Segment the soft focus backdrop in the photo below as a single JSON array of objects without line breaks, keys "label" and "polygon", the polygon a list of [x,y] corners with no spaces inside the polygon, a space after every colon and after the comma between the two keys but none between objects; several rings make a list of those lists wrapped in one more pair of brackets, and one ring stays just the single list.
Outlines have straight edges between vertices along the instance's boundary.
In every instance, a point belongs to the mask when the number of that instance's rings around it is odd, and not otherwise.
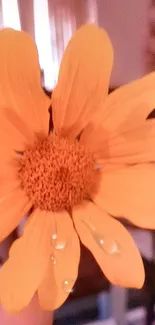
[{"label": "soft focus backdrop", "polygon": [[73,32],[80,26],[85,23],[95,23],[107,30],[111,38],[115,51],[115,57],[114,68],[111,81],[111,87],[113,88],[143,75],[149,69],[152,67],[148,65],[149,55],[149,50],[155,51],[154,41],[150,40],[150,28],[153,29],[150,20],[155,17],[154,8],[154,4],[149,0],[85,0],[0,0],[0,27],[11,27],[17,29],[22,29],[28,32],[35,40],[38,47],[41,67],[44,71],[45,81],[45,86],[49,89],[53,88],[57,80],[60,61],[64,50]]}]

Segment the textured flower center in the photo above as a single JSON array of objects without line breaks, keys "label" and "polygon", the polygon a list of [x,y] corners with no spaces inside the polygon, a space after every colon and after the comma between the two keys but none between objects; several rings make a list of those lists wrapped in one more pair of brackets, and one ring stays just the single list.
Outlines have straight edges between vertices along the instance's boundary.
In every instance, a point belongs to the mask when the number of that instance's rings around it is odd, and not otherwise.
[{"label": "textured flower center", "polygon": [[21,184],[34,205],[42,210],[59,211],[66,209],[69,210],[74,206],[79,204],[82,200],[87,199],[96,192],[96,181],[97,171],[95,168],[95,162],[92,154],[86,151],[84,147],[77,142],[71,143],[66,139],[61,138],[51,133],[45,140],[41,140],[32,148],[28,148],[24,153],[20,160],[19,176],[21,180]]}]

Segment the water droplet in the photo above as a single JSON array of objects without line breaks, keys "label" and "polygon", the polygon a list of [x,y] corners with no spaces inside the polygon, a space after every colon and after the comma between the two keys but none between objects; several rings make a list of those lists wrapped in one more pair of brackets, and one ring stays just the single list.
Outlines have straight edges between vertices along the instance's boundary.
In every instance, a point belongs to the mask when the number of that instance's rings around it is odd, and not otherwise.
[{"label": "water droplet", "polygon": [[59,241],[55,244],[54,248],[57,250],[64,250],[66,246],[66,242],[60,241]]},{"label": "water droplet", "polygon": [[101,248],[104,252],[110,255],[120,255],[120,247],[118,243],[113,238],[99,234],[96,230],[94,226],[93,226],[91,222],[88,223],[84,221],[83,222],[85,225],[90,231],[93,237],[96,242]]},{"label": "water droplet", "polygon": [[52,246],[55,247],[56,242],[57,238],[57,234],[55,233],[53,233],[51,237]]},{"label": "water droplet", "polygon": [[69,280],[65,280],[63,283],[63,288],[66,293],[72,293],[74,290],[73,286],[74,286],[75,281],[74,281],[70,279],[71,280],[67,279]]},{"label": "water droplet", "polygon": [[103,236],[99,234],[95,231],[94,232],[93,230],[92,235],[97,243],[104,251],[106,253],[110,255],[115,255],[120,253],[120,251],[118,243],[113,239],[109,237],[105,236]]},{"label": "water droplet", "polygon": [[64,250],[66,246],[67,243],[64,241],[59,240],[57,235],[58,234],[54,233],[52,235],[52,244],[54,248],[54,249],[59,250]]},{"label": "water droplet", "polygon": [[51,255],[50,259],[51,259],[52,262],[55,266],[56,262],[56,259],[54,255]]},{"label": "water droplet", "polygon": [[52,239],[55,240],[57,239],[57,234],[55,233],[52,234]]}]

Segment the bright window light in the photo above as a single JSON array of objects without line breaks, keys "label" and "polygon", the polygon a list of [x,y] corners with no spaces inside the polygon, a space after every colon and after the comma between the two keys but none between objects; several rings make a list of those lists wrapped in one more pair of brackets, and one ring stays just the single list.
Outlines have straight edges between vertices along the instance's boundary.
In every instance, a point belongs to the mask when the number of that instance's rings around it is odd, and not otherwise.
[{"label": "bright window light", "polygon": [[39,57],[41,69],[44,71],[44,83],[46,88],[48,89],[52,89],[55,85],[57,80],[58,68],[58,67],[55,61],[54,63],[53,53],[52,55],[51,36],[50,25],[49,21],[48,2],[47,0],[34,0],[34,10],[35,32],[35,38],[39,53]]},{"label": "bright window light", "polygon": [[13,28],[17,30],[21,30],[21,27],[19,15],[18,4],[17,0],[2,0],[2,5],[3,23],[4,27],[8,27]]}]

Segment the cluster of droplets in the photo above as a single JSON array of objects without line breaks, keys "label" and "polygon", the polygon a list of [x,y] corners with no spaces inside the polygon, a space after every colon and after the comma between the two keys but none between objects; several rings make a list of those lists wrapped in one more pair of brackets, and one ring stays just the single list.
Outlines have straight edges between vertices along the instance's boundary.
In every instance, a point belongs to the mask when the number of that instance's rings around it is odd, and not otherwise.
[{"label": "cluster of droplets", "polygon": [[[116,257],[120,256],[120,248],[118,243],[113,239],[107,236],[104,236],[98,233],[92,223],[88,222],[88,224],[86,221],[85,225],[90,232],[96,243],[102,251],[110,256],[116,256]],[[66,248],[67,244],[67,243],[63,241],[59,241],[55,232],[52,236],[52,245],[55,251],[56,250],[62,251]],[[67,279],[67,278],[63,281],[62,285],[64,292],[68,293],[72,293],[74,290],[74,280],[72,279]],[[53,253],[50,258],[52,263],[53,263],[53,266],[56,266],[57,262],[57,260],[54,253]]]},{"label": "cluster of droplets", "polygon": [[[54,267],[55,266],[56,266],[58,262],[55,255],[57,255],[54,252],[56,251],[63,252],[67,245],[67,242],[59,240],[58,241],[57,234],[55,233],[53,233],[51,238],[53,250],[53,254],[50,257],[50,259]],[[65,278],[62,284],[62,285],[64,292],[68,293],[72,293],[74,289],[73,290],[74,284],[74,280]]]}]

